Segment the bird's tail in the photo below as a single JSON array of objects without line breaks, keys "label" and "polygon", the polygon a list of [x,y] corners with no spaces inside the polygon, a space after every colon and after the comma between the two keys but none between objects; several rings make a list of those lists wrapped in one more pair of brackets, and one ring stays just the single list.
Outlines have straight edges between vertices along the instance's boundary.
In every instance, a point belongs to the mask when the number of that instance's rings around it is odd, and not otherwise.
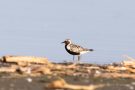
[{"label": "bird's tail", "polygon": [[94,51],[94,49],[89,49],[89,51]]}]

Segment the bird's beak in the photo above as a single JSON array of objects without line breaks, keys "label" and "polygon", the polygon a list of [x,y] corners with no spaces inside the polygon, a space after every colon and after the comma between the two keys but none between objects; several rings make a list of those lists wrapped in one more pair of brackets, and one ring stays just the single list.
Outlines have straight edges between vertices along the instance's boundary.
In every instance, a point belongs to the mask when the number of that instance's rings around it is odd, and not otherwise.
[{"label": "bird's beak", "polygon": [[64,41],[62,42],[60,43],[62,44],[66,42]]}]

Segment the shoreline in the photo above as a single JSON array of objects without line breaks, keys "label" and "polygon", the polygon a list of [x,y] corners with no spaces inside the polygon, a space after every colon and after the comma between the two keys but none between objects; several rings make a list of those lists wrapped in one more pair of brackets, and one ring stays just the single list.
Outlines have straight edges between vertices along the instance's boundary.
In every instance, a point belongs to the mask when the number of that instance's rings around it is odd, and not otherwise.
[{"label": "shoreline", "polygon": [[89,64],[85,63],[81,64],[65,63],[59,63],[51,62],[46,58],[37,57],[19,56],[5,56],[4,59],[0,61],[0,83],[1,85],[0,90],[50,90],[55,90],[59,89],[66,90],[73,90],[77,89],[86,90],[115,90],[113,89],[120,90],[134,90],[135,88],[135,59],[129,57],[124,61],[120,63],[116,63],[103,65],[93,64]]}]

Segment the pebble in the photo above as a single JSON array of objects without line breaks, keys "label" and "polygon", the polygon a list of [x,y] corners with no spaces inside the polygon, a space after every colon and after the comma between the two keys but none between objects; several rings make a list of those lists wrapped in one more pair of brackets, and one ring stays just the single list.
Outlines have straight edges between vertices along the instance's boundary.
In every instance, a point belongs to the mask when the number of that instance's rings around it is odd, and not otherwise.
[{"label": "pebble", "polygon": [[30,83],[32,82],[32,79],[30,78],[25,79]]}]

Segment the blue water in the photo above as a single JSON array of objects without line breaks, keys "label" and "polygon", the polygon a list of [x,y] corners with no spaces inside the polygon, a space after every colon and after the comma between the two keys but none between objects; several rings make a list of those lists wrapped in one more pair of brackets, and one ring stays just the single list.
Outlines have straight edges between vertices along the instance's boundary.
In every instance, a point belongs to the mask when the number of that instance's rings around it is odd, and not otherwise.
[{"label": "blue water", "polygon": [[25,0],[21,1],[15,0],[2,0],[0,3],[0,56],[7,55],[22,55],[39,56],[43,56],[47,57],[52,61],[58,62],[62,62],[66,60],[72,61],[72,56],[67,53],[64,48],[64,45],[59,43],[68,38],[72,39],[74,43],[81,45],[87,48],[92,48],[96,51],[89,53],[82,56],[82,62],[95,63],[106,63],[119,62],[124,59],[121,57],[124,55],[128,55],[135,58],[135,39],[134,41],[135,35],[135,4],[134,6],[135,1],[133,0],[127,1],[129,0],[66,0],[68,1],[62,0]]}]

